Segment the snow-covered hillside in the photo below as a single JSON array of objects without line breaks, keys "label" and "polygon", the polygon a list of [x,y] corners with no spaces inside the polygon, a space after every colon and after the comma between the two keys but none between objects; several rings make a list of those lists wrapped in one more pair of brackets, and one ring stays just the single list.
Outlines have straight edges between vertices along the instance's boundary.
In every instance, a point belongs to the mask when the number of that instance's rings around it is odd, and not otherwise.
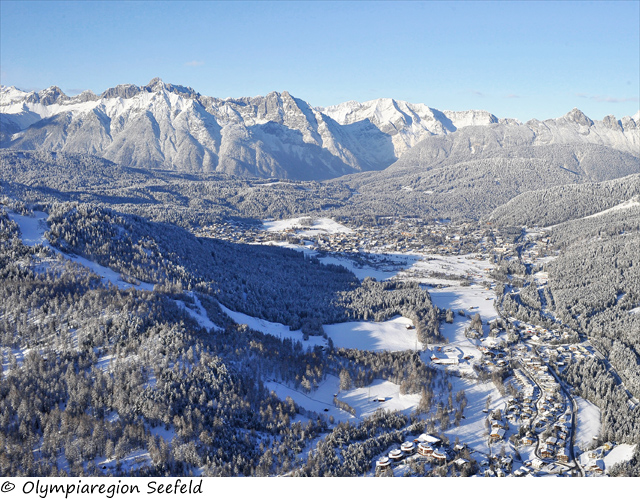
[{"label": "snow-covered hillside", "polygon": [[395,154],[398,158],[416,144],[425,138],[434,135],[443,135],[453,132],[459,128],[472,125],[486,125],[499,122],[497,118],[488,112],[475,110],[458,112],[454,111],[441,111],[429,107],[424,104],[414,104],[388,98],[383,98],[361,103],[353,100],[333,106],[317,109],[344,126],[361,126],[366,123],[372,125],[391,138]]},{"label": "snow-covered hillside", "polygon": [[385,169],[427,137],[448,135],[464,127],[515,126],[535,137],[534,144],[565,143],[595,143],[638,154],[639,145],[637,119],[627,117],[617,120],[610,116],[595,123],[577,109],[556,120],[531,121],[524,125],[513,119],[499,119],[486,111],[439,111],[424,105],[389,99],[379,99],[362,103],[352,101],[325,108],[316,108],[284,91],[251,98],[225,99],[203,96],[191,88],[164,83],[156,77],[147,86],[119,85],[96,96],[91,90],[70,98],[56,86],[37,92],[24,92],[13,87],[0,86],[0,142],[5,148],[94,154],[127,166],[194,172],[222,172],[235,175],[313,180],[332,178],[352,173]]}]

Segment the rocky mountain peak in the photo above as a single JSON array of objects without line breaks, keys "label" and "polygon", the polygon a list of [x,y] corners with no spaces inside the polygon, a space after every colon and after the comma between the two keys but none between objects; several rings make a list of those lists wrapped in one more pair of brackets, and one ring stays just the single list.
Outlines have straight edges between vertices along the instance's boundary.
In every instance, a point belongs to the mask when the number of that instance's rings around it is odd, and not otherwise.
[{"label": "rocky mountain peak", "polygon": [[564,115],[563,118],[568,121],[573,122],[579,125],[586,126],[592,126],[594,123],[590,118],[585,115],[582,111],[577,108],[573,108],[570,112]]},{"label": "rocky mountain peak", "polygon": [[129,99],[141,92],[140,87],[132,84],[120,84],[115,87],[108,89],[102,93],[100,97],[104,99],[109,99],[119,97],[125,99]]},{"label": "rocky mountain peak", "polygon": [[38,103],[45,105],[49,105],[68,99],[64,93],[58,86],[52,86],[39,92],[34,92],[30,94],[26,97],[27,102]]}]

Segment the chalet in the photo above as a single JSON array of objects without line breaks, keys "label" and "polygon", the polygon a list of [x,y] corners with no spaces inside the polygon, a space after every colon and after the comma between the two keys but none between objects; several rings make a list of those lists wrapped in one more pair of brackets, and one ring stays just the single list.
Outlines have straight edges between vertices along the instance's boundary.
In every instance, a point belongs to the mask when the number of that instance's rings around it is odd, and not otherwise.
[{"label": "chalet", "polygon": [[490,438],[493,440],[500,440],[504,438],[505,430],[501,428],[492,428],[491,435],[490,433]]},{"label": "chalet", "polygon": [[505,428],[505,424],[500,420],[491,419],[490,424],[492,428]]},{"label": "chalet", "polygon": [[403,452],[399,449],[395,449],[391,451],[390,451],[388,455],[388,458],[393,461],[400,461],[404,456]]},{"label": "chalet", "polygon": [[570,460],[569,454],[567,449],[565,448],[566,449],[559,450],[556,456],[559,461],[566,463],[568,463]]},{"label": "chalet", "polygon": [[391,463],[390,459],[387,457],[382,457],[376,461],[376,467],[381,468],[386,468],[390,467]]},{"label": "chalet", "polygon": [[513,462],[513,458],[509,456],[505,456],[507,457],[502,458],[501,463],[502,465],[505,469],[506,470],[510,472],[512,470]]},{"label": "chalet", "polygon": [[555,450],[553,446],[545,444],[543,444],[540,448],[540,456],[543,458],[550,458],[554,457],[555,453]]},{"label": "chalet", "polygon": [[545,443],[549,445],[553,445],[553,446],[557,445],[557,438],[551,436],[546,439]]},{"label": "chalet", "polygon": [[531,461],[531,466],[538,470],[542,468],[545,464],[545,462],[537,458],[536,458]]},{"label": "chalet", "polygon": [[459,458],[454,461],[454,464],[458,466],[459,467],[461,467],[468,463],[469,463],[469,461],[463,458]]},{"label": "chalet", "polygon": [[594,462],[588,464],[586,469],[592,472],[596,472],[600,473],[605,471],[605,465],[603,460],[599,459]]},{"label": "chalet", "polygon": [[598,448],[594,450],[593,450],[588,453],[588,457],[590,458],[599,459],[603,458],[604,454],[604,452],[602,448]]}]

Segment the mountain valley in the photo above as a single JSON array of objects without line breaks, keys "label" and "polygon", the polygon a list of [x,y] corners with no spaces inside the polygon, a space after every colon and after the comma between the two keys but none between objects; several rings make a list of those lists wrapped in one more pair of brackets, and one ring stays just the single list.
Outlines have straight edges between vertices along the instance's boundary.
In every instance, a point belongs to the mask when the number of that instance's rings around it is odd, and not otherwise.
[{"label": "mountain valley", "polygon": [[0,473],[4,476],[519,476],[639,476],[640,470],[640,115],[593,121],[576,108],[560,118],[522,122],[481,111],[445,111],[389,98],[318,108],[285,92],[250,98],[219,99],[155,79],[145,86],[120,85],[95,96],[90,90],[70,98],[55,86],[39,92],[0,88]]}]

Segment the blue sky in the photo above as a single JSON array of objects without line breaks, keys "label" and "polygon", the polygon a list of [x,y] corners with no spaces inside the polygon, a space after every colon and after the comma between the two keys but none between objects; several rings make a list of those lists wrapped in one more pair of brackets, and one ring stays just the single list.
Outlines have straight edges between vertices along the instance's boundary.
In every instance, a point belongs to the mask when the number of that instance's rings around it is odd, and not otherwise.
[{"label": "blue sky", "polygon": [[0,1],[0,83],[28,90],[57,85],[70,95],[89,88],[97,93],[121,83],[145,84],[157,75],[167,82],[189,86],[203,94],[219,97],[251,96],[286,90],[317,107],[353,100],[363,101],[385,96],[420,103],[443,110],[487,109],[498,116],[522,119],[559,117],[576,106],[592,117],[633,115],[640,108],[640,1],[560,2],[455,2],[204,2],[102,2]]}]

